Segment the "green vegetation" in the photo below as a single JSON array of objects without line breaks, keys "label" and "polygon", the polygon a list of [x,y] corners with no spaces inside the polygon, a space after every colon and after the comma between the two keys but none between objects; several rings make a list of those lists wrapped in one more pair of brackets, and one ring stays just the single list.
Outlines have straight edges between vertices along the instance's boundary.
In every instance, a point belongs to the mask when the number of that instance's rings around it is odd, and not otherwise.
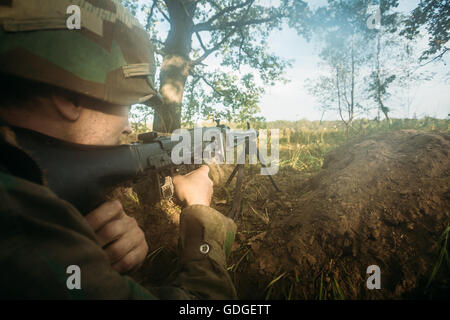
[{"label": "green vegetation", "polygon": [[[251,127],[257,129],[280,129],[280,167],[290,167],[296,171],[309,173],[317,171],[322,167],[324,156],[331,150],[352,138],[362,136],[368,135],[379,132],[387,132],[399,130],[411,129],[427,131],[431,131],[450,132],[449,120],[426,117],[422,119],[391,119],[391,125],[386,121],[382,121],[363,119],[356,119],[351,126],[347,137],[346,126],[342,121],[312,121],[304,120],[292,121],[252,122]],[[141,123],[132,123],[134,133],[129,137],[131,142],[137,140],[137,134],[148,131],[147,127]],[[240,128],[240,125],[232,123],[224,123],[233,128]]]},{"label": "green vegetation", "polygon": [[[390,126],[387,120],[382,121],[362,119],[356,119],[347,135],[346,125],[340,121],[310,121],[306,120],[290,121],[257,122],[250,124],[254,129],[280,129],[280,170],[291,170],[297,173],[309,175],[319,171],[328,152],[354,138],[358,138],[381,132],[387,133],[399,130],[411,130],[449,132],[449,120],[426,117],[422,119],[392,119]],[[297,299],[314,297],[319,300],[336,300],[351,299],[357,295],[357,281],[351,271],[346,269],[345,262],[340,259],[332,259],[317,276],[314,283],[304,283],[299,276],[282,269],[278,270],[272,279],[259,280],[255,274],[255,279],[242,279],[241,274],[246,272],[246,267],[256,261],[251,249],[244,245],[231,252],[228,270],[240,293],[250,295],[259,292],[261,299]],[[270,191],[266,185],[260,182],[266,181],[261,177],[249,175],[243,187],[244,194],[242,201],[243,211],[248,212],[262,225],[266,225],[270,219],[270,213],[252,205],[254,200],[264,198]],[[436,255],[436,263],[430,272],[428,287],[432,290],[449,263],[448,256],[448,238],[450,227],[447,227],[441,237]],[[234,183],[229,187],[224,189],[220,199],[226,203],[232,203],[234,194]],[[258,229],[246,229],[247,225],[241,225],[241,234],[246,238],[250,238],[258,234]],[[159,247],[150,254],[151,260],[157,260],[164,247]],[[141,126],[133,126],[138,129],[136,133],[147,131]],[[231,127],[236,128],[240,125],[227,123]],[[307,293],[298,288],[309,288]],[[246,166],[250,173],[251,167]]]},{"label": "green vegetation", "polygon": [[[254,123],[252,127],[265,129],[280,128],[280,163],[281,169],[292,169],[300,173],[311,174],[320,170],[326,155],[329,151],[345,143],[350,139],[369,135],[381,132],[387,133],[399,130],[411,130],[449,132],[449,120],[426,117],[422,119],[392,119],[390,126],[387,120],[381,121],[362,119],[355,120],[347,137],[345,124],[340,121],[310,121],[306,120],[292,121],[279,121]],[[318,276],[310,288],[314,291],[313,296],[320,300],[343,300],[356,296],[357,290],[354,277],[346,270],[345,263],[339,259],[335,261],[330,261],[330,265],[325,268]],[[298,277],[281,269],[273,279],[267,283],[258,283],[258,288],[264,292],[261,298],[270,299],[292,299],[293,292],[297,292],[296,296],[298,300],[298,286],[306,287],[304,283],[300,285]],[[439,244],[439,250],[436,264],[430,272],[429,285],[433,285],[433,281],[438,273],[442,273],[443,266],[448,262],[447,240],[450,229],[449,226],[442,235]],[[239,273],[251,259],[251,253],[246,249],[242,248],[237,252],[233,252],[229,271],[233,273],[233,278],[237,280]],[[305,298],[311,296],[311,292],[303,294]],[[232,201],[230,192],[228,201]],[[245,198],[242,205],[246,206]],[[255,210],[249,205],[249,209]]]},{"label": "green vegetation", "polygon": [[447,225],[447,226],[441,236],[439,242],[439,255],[438,260],[434,267],[430,277],[427,284],[427,289],[429,289],[431,284],[440,270],[443,262],[445,258],[445,260],[447,265],[450,269],[450,259],[448,253],[448,239],[450,231],[450,225]]},{"label": "green vegetation", "polygon": [[[120,0],[141,21],[154,45],[157,59],[157,84],[166,103],[162,106],[150,111],[141,107],[136,107],[142,117],[154,116],[154,128],[161,132],[170,132],[184,124],[191,125],[198,119],[217,118],[241,122],[262,119],[259,106],[261,98],[270,87],[287,81],[286,72],[295,61],[273,54],[270,37],[273,31],[293,29],[300,37],[320,43],[319,56],[327,72],[320,78],[309,81],[310,92],[318,98],[321,109],[335,111],[349,127],[355,119],[370,108],[383,113],[389,121],[392,102],[388,98],[392,95],[397,95],[393,90],[395,86],[405,88],[409,95],[414,83],[424,78],[417,71],[419,64],[442,60],[448,49],[448,2],[436,0],[422,0],[411,13],[404,15],[398,12],[399,0],[378,1],[360,0],[339,1],[329,0],[316,9],[312,2],[285,0],[273,2],[250,0],[243,1],[233,0],[164,0],[152,1]],[[371,15],[369,7],[377,4],[382,28],[372,28],[366,23]],[[424,36],[429,39],[427,48],[421,48],[417,43]],[[409,97],[401,97],[406,105],[410,104]],[[220,66],[216,66],[213,59],[220,61]]]},{"label": "green vegetation", "polygon": [[346,136],[346,126],[340,121],[310,121],[306,120],[292,121],[277,121],[257,124],[256,127],[263,128],[280,128],[280,167],[288,166],[298,171],[307,172],[314,172],[319,170],[322,166],[324,157],[329,151],[355,137],[364,136],[379,132],[386,132],[410,129],[429,131],[449,132],[449,120],[437,119],[427,117],[422,119],[392,119],[390,127],[387,121],[381,121],[362,119],[355,120],[349,132],[349,137]]}]

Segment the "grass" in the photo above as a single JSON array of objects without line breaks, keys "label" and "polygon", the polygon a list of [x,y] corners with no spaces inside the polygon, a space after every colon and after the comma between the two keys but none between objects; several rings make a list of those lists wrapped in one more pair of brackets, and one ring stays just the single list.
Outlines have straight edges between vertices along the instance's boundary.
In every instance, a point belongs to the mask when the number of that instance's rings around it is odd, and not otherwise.
[{"label": "grass", "polygon": [[235,273],[240,265],[244,258],[246,258],[249,253],[249,250],[247,250],[241,257],[238,261],[227,268],[228,271]]},{"label": "grass", "polygon": [[338,281],[334,278],[333,279],[332,286],[333,298],[336,300],[345,300],[345,296],[339,285]]},{"label": "grass", "polygon": [[[302,120],[298,121],[278,121],[262,123],[252,127],[256,129],[263,128],[275,128],[280,129],[280,167],[289,168],[301,173],[313,173],[319,171],[328,152],[348,141],[349,138],[360,137],[380,132],[389,132],[406,129],[411,129],[425,131],[437,131],[449,133],[449,120],[442,120],[427,117],[423,119],[393,119],[390,126],[384,121],[378,121],[362,119],[354,121],[353,127],[347,136],[345,126],[338,121],[327,121],[323,122]],[[315,279],[313,296],[320,300],[333,299],[339,300],[350,299],[357,291],[353,280],[342,265],[338,267],[341,275],[333,274],[325,270]],[[276,298],[293,299],[298,299],[298,295],[299,279],[290,275],[285,271],[281,270],[265,287],[263,282],[261,289],[266,299]],[[450,261],[447,248],[450,229],[450,225],[448,225],[441,236],[439,242],[439,256],[428,281],[427,288],[431,286],[445,260],[450,267]],[[234,278],[254,259],[251,250],[247,247],[232,252],[231,264],[228,268],[229,272],[233,274]],[[243,205],[249,205],[250,213],[266,224],[270,221],[267,211],[263,212],[245,202],[245,197],[242,198]],[[234,181],[231,186],[224,188],[226,203],[232,203]],[[149,259],[156,260],[164,247],[160,247],[149,255]],[[255,185],[255,193],[259,192],[263,185]],[[134,141],[138,131],[127,142]],[[240,229],[243,235],[252,231]],[[138,203],[131,194],[131,200]],[[259,199],[265,199],[260,194]]]},{"label": "grass", "polygon": [[[381,132],[388,132],[410,129],[424,131],[436,131],[449,133],[449,121],[430,118],[422,119],[393,119],[390,128],[386,122],[369,121],[362,119],[354,122],[353,128],[347,137],[345,128],[340,122],[322,122],[324,123],[305,121],[279,121],[266,123],[263,128],[280,128],[280,167],[288,167],[298,172],[309,173],[318,172],[322,166],[325,157],[328,152],[347,142],[349,138],[361,137]],[[344,300],[356,295],[357,291],[354,282],[340,260],[341,265],[336,267],[340,272],[339,276],[323,271],[320,275],[316,295],[317,299],[322,300],[332,299],[337,300]],[[295,280],[290,280],[286,272],[282,272],[271,280],[264,290],[266,299],[283,297],[288,300],[293,298],[296,284]],[[429,283],[433,281],[445,259],[449,264],[447,248],[448,235],[450,231],[448,227],[441,238],[441,249],[438,261],[434,267]],[[244,260],[248,253],[247,251],[232,268],[233,272],[237,273],[237,266],[242,265]],[[264,215],[250,206],[251,212],[262,219]]]},{"label": "grass", "polygon": [[324,274],[322,271],[320,279],[319,298],[319,300],[323,300],[324,296],[325,297],[324,289],[324,285],[323,274]]},{"label": "grass", "polygon": [[284,160],[280,160],[280,166],[283,167],[287,166],[297,171],[308,172],[314,172],[319,170],[322,166],[325,155],[328,151],[332,149],[331,145],[322,144],[318,144],[302,145],[299,144],[294,146],[290,145],[282,145],[280,149],[280,158]]},{"label": "grass", "polygon": [[287,272],[284,272],[282,273],[269,282],[269,283],[266,287],[264,291],[267,291],[267,293],[265,297],[265,300],[269,300],[271,296],[272,292],[274,288],[274,284],[276,283],[280,280],[284,278],[287,274]]},{"label": "grass", "polygon": [[340,278],[345,277],[342,272],[338,273],[336,271],[340,271],[343,266],[341,261],[333,261],[333,258],[329,264],[320,273],[320,279],[318,285],[319,286],[318,290],[317,299],[320,300],[325,300],[329,299],[336,300],[345,300],[346,298],[343,289],[339,283],[339,281],[345,282],[343,279],[339,279],[338,274],[341,274]]},{"label": "grass", "polygon": [[[280,167],[290,167],[295,170],[301,172],[317,172],[322,166],[324,157],[331,150],[346,142],[350,138],[369,135],[380,132],[386,132],[407,129],[412,129],[426,131],[431,131],[450,132],[449,120],[426,117],[422,119],[393,119],[390,127],[386,121],[380,121],[364,119],[358,119],[353,122],[352,128],[347,137],[345,125],[339,121],[310,121],[306,120],[290,121],[275,121],[253,124],[251,128],[260,129],[279,129],[280,153]],[[132,141],[136,141],[138,134],[147,131],[146,127],[136,124],[132,124],[136,131],[127,138],[123,143],[128,143]],[[235,124],[223,123],[233,128],[239,127]]]},{"label": "grass", "polygon": [[147,259],[152,262],[154,261],[156,257],[160,254],[165,247],[163,246],[162,246],[158,248],[153,251],[147,255],[146,259]]},{"label": "grass", "polygon": [[312,122],[304,120],[294,122],[290,121],[276,121],[266,123],[265,128],[280,128],[280,166],[289,167],[300,172],[317,172],[322,166],[325,155],[330,151],[346,142],[350,138],[369,135],[380,132],[386,132],[410,129],[426,131],[431,131],[450,132],[449,124],[448,120],[430,118],[427,117],[423,119],[393,119],[390,128],[385,121],[379,122],[372,120],[361,119],[354,122],[353,128],[347,137],[345,126],[341,123],[337,121],[330,121],[319,123],[317,120]]},{"label": "grass", "polygon": [[448,239],[450,231],[450,224],[447,224],[447,226],[443,233],[441,235],[439,241],[439,249],[440,247],[439,253],[438,260],[434,267],[427,284],[426,288],[429,289],[431,284],[432,283],[441,267],[444,260],[444,258],[446,262],[448,267],[450,267],[450,259],[448,253]]}]

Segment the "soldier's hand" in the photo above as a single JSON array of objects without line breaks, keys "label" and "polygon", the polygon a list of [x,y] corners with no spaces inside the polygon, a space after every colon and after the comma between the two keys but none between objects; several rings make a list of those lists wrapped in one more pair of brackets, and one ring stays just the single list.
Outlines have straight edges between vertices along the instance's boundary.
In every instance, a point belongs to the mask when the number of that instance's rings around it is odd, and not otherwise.
[{"label": "soldier's hand", "polygon": [[208,166],[204,165],[198,169],[191,172],[185,175],[174,176],[172,180],[175,188],[175,194],[178,199],[187,206],[192,205],[204,205],[209,206],[213,192],[213,184],[212,180],[208,177],[209,170]]},{"label": "soldier's hand", "polygon": [[104,248],[110,260],[112,267],[119,272],[122,273],[139,268],[142,264],[148,252],[148,247],[144,233],[137,223],[135,219],[126,215],[121,204],[118,200],[106,202],[86,216],[88,222],[94,231],[99,244]]}]

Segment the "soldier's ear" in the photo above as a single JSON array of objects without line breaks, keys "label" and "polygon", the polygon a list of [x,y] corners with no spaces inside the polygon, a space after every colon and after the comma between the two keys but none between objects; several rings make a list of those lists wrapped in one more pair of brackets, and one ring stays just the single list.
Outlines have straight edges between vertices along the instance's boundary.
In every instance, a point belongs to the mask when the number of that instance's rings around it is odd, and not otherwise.
[{"label": "soldier's ear", "polygon": [[58,92],[53,92],[52,95],[52,100],[55,106],[61,115],[66,119],[70,121],[76,121],[79,117],[81,113],[81,106],[78,106],[74,101],[76,100],[72,99],[71,99],[67,96]]}]

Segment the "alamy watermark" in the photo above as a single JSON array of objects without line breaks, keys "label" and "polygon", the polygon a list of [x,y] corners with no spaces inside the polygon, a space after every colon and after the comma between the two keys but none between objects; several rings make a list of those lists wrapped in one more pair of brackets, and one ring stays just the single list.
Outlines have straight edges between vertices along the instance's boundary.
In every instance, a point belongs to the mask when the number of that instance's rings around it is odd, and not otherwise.
[{"label": "alamy watermark", "polygon": [[370,275],[367,280],[366,285],[369,290],[377,289],[381,289],[381,271],[379,266],[375,265],[371,265],[367,267],[366,273]]},{"label": "alamy watermark", "polygon": [[80,30],[81,28],[81,10],[79,6],[77,5],[71,5],[67,7],[66,13],[70,15],[67,19],[66,21],[66,25],[69,30],[75,30],[73,29]]},{"label": "alamy watermark", "polygon": [[[212,127],[210,128],[196,128],[192,130],[182,129],[178,129],[173,132],[171,136],[171,141],[180,141],[172,150],[171,157],[173,164],[201,164],[204,162],[209,163],[213,162],[217,164],[245,164],[247,158],[249,164],[257,164],[258,159],[262,165],[260,172],[261,175],[275,175],[279,169],[279,129],[261,130],[257,131],[253,130],[241,131],[243,130],[227,130],[224,132],[221,128]],[[270,157],[268,145],[269,135],[270,137]]]},{"label": "alamy watermark", "polygon": [[374,29],[379,30],[381,27],[381,10],[379,5],[369,5],[367,11],[367,12],[371,16],[367,19],[366,24],[369,29]]},{"label": "alamy watermark", "polygon": [[81,270],[79,266],[77,265],[71,265],[67,267],[66,272],[66,273],[70,275],[67,279],[66,281],[66,285],[69,290],[80,289],[81,289]]}]

